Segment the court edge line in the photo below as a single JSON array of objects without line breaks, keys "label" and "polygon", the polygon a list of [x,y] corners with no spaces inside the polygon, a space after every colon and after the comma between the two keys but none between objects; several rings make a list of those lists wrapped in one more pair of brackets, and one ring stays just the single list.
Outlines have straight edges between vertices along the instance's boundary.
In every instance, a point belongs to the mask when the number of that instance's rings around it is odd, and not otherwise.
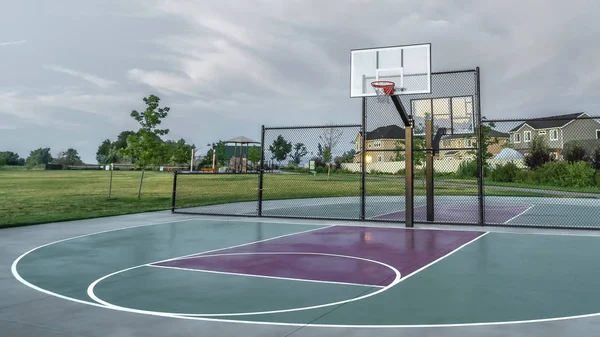
[{"label": "court edge line", "polygon": [[[17,280],[26,286],[43,293],[60,298],[65,300],[83,304],[87,304],[99,307],[105,308],[105,306],[92,301],[82,300],[65,296],[39,287],[29,282],[20,276],[17,270],[18,263],[27,255],[37,250],[51,245],[89,236],[130,229],[151,226],[160,225],[190,221],[199,221],[203,222],[208,221],[215,221],[215,219],[209,219],[192,217],[184,219],[171,221],[137,225],[121,228],[107,230],[80,235],[55,241],[33,248],[19,256],[13,263],[11,266],[11,272]],[[335,225],[325,226],[300,232],[287,234],[283,236],[298,234],[331,227]],[[235,219],[220,219],[217,221],[240,221]],[[268,240],[275,239],[281,237],[281,236],[265,239]],[[258,243],[263,241],[254,241],[246,244]],[[249,219],[244,222],[258,222]],[[227,249],[237,247],[235,246],[231,247],[220,248],[222,249]],[[160,262],[165,262],[169,260],[159,261]],[[272,221],[275,223],[282,223],[280,222]],[[213,251],[207,251],[206,254]],[[314,224],[312,225],[319,226],[318,224]],[[196,254],[204,254],[202,253],[193,253]]]},{"label": "court edge line", "polygon": [[[359,286],[377,288],[383,288],[384,286],[368,284],[363,284],[347,282],[328,281],[320,280],[307,279],[283,277],[254,274],[246,274],[242,273],[218,271],[203,269],[181,268],[183,267],[166,266],[147,264],[143,266],[146,267],[180,270],[186,271],[228,275],[249,277],[262,278],[293,281],[315,283],[320,283],[342,285]],[[203,256],[199,258],[205,257],[235,255],[257,255],[257,253],[243,253],[237,254],[223,254]],[[270,253],[261,253],[264,254],[269,254],[273,255],[282,254],[287,254],[284,252],[274,252]],[[290,254],[296,254],[303,255],[302,253],[287,253]]]},{"label": "court edge line", "polygon": [[507,224],[511,221],[524,214],[535,206],[534,204],[530,204],[530,206],[520,213],[509,219],[502,224]]},{"label": "court edge line", "polygon": [[[366,261],[382,265],[392,270],[396,276],[390,284],[374,292],[345,300],[306,307],[301,307],[286,309],[257,312],[235,313],[213,314],[197,314],[171,313],[134,309],[115,305],[105,301],[96,296],[94,292],[94,288],[99,282],[112,276],[130,270],[145,266],[145,265],[138,266],[118,271],[102,277],[92,283],[88,288],[88,296],[100,304],[104,304],[106,308],[111,309],[115,308],[138,313],[158,314],[170,316],[202,317],[233,316],[245,316],[282,313],[287,312],[301,311],[337,305],[361,300],[381,293],[391,288],[401,280],[401,272],[394,267],[379,261],[353,256],[324,253],[318,253],[318,255],[323,255],[350,258]],[[286,252],[289,253],[298,254],[298,252]],[[307,255],[312,253],[303,253]]]}]

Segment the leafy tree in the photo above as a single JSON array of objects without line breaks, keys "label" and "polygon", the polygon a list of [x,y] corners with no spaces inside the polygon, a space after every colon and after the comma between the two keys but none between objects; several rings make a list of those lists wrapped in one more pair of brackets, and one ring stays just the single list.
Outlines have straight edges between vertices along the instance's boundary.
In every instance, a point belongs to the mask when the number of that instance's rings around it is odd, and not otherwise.
[{"label": "leafy tree", "polygon": [[537,135],[532,139],[531,146],[531,152],[525,156],[525,163],[531,170],[535,170],[551,160],[550,151],[546,142],[546,139]]},{"label": "leafy tree", "polygon": [[169,107],[159,108],[160,98],[154,95],[147,96],[142,99],[147,106],[145,111],[140,112],[133,110],[130,114],[140,125],[137,135],[129,134],[127,137],[127,147],[119,151],[124,155],[129,156],[135,160],[134,165],[142,170],[138,192],[138,200],[141,196],[141,191],[145,169],[151,165],[157,165],[160,159],[161,153],[166,145],[160,141],[160,136],[165,135],[169,133],[169,129],[159,129],[162,120],[168,116]]},{"label": "leafy tree", "polygon": [[213,150],[215,154],[215,161],[217,165],[222,166],[226,165],[227,161],[227,159],[225,149],[225,142],[220,140],[219,141],[219,142],[213,144]]},{"label": "leafy tree", "polygon": [[298,165],[300,164],[302,157],[304,157],[308,152],[306,146],[302,143],[295,143],[293,147],[294,152],[291,156],[292,159],[295,164]]},{"label": "leafy tree", "polygon": [[24,159],[20,158],[18,154],[10,151],[2,151],[4,152],[0,152],[0,166],[8,165],[15,166],[23,166],[24,164]]},{"label": "leafy tree", "polygon": [[191,159],[193,145],[187,144],[185,140],[182,138],[177,141],[177,142],[170,140],[166,142],[166,147],[167,151],[166,156],[168,161],[176,165],[186,163],[190,161]]},{"label": "leafy tree", "polygon": [[356,154],[356,150],[355,149],[351,149],[351,150],[345,152],[339,157],[337,158],[340,158],[340,162],[343,163],[352,163]]},{"label": "leafy tree", "polygon": [[35,150],[31,151],[25,162],[28,167],[32,167],[34,166],[47,164],[52,162],[53,158],[50,152],[51,148],[45,147],[47,148],[39,148]]},{"label": "leafy tree", "polygon": [[[424,152],[425,146],[425,137],[415,136],[413,139],[413,161],[415,165],[420,165],[424,163],[426,155],[425,150]],[[405,140],[397,140],[395,149],[396,153],[394,160],[399,161],[405,161]]]},{"label": "leafy tree", "polygon": [[593,154],[588,157],[591,166],[594,170],[594,174],[593,179],[594,184],[597,184],[597,173],[600,168],[600,147],[596,147],[593,153]]},{"label": "leafy tree", "polygon": [[283,160],[288,157],[292,150],[292,143],[285,140],[283,136],[279,135],[269,148],[269,151],[273,154],[271,159],[276,159],[279,163]]},{"label": "leafy tree", "polygon": [[96,159],[99,164],[108,164],[111,163],[107,160],[110,149],[111,151],[112,145],[110,139],[105,139],[98,148],[98,149],[96,153]]},{"label": "leafy tree", "polygon": [[248,149],[248,153],[247,155],[249,160],[255,165],[260,162],[261,156],[261,152],[259,147],[253,146]]},{"label": "leafy tree", "polygon": [[585,160],[586,154],[585,148],[583,146],[580,142],[574,141],[576,142],[570,142],[566,144],[565,145],[564,150],[564,154],[565,160],[566,160],[571,163],[572,163]]},{"label": "leafy tree", "polygon": [[83,163],[78,153],[78,151],[72,148],[70,148],[66,150],[68,151],[63,152],[61,151],[55,161],[59,164],[73,166],[78,165],[82,165]]}]

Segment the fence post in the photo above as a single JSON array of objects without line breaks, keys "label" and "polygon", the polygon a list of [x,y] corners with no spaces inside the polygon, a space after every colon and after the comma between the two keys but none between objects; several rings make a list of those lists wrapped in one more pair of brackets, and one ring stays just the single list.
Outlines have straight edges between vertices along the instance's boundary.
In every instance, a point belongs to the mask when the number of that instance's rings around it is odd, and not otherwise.
[{"label": "fence post", "polygon": [[175,212],[176,200],[176,196],[177,180],[178,174],[177,170],[174,170],[173,181],[172,197],[171,206],[171,212],[172,214]]},{"label": "fence post", "polygon": [[261,156],[259,170],[259,175],[258,198],[258,217],[262,216],[262,208],[263,190],[263,186],[264,164],[264,155],[265,127],[263,124],[261,127]]},{"label": "fence post", "polygon": [[366,102],[367,97],[362,97],[362,111],[361,150],[361,187],[360,216],[360,220],[365,220],[366,216],[366,183],[365,178],[366,172],[366,165],[365,161],[366,155],[366,126]]},{"label": "fence post", "polygon": [[487,150],[484,147],[482,125],[481,100],[480,81],[480,68],[477,66],[476,71],[477,111],[478,109],[477,118],[477,131],[478,159],[478,205],[479,221],[479,225],[485,225],[485,213],[484,182],[484,162],[485,160],[484,155]]}]

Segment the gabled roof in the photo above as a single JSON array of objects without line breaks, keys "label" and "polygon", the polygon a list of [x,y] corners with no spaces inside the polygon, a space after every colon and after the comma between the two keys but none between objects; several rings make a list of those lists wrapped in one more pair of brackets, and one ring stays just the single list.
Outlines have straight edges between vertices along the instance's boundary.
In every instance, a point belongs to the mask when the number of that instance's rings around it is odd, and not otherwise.
[{"label": "gabled roof", "polygon": [[527,125],[534,129],[560,128],[563,127],[575,119],[587,114],[584,112],[576,113],[537,118],[529,120],[520,124],[508,132],[514,132],[521,128],[522,126]]},{"label": "gabled roof", "polygon": [[377,128],[372,131],[367,132],[366,140],[383,139],[405,139],[405,129],[400,127],[396,125],[390,125]]}]

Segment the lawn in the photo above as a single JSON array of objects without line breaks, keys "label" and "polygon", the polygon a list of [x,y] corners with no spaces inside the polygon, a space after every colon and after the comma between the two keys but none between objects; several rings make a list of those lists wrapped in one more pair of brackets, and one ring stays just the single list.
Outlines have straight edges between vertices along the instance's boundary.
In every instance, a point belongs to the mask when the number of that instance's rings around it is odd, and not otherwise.
[{"label": "lawn", "polygon": [[[111,199],[109,195],[110,171],[54,171],[32,170],[0,170],[0,227],[42,223],[135,213],[170,209],[173,181],[173,174],[165,172],[146,172],[140,201],[137,194],[140,172],[122,171],[113,171]],[[215,175],[179,175],[177,187],[177,207],[187,207],[241,201],[254,201],[258,199],[258,175]],[[278,174],[264,174],[264,200],[300,198],[347,196],[360,196],[360,174],[335,174],[328,178],[325,174],[312,175]],[[366,181],[366,195],[404,195],[404,184],[401,177],[381,177],[368,175]],[[435,191],[435,195],[477,195],[477,186],[446,186],[438,185]],[[486,195],[498,195],[543,196],[543,193],[521,192],[486,187]],[[425,191],[423,183],[415,182],[415,195],[424,195]]]}]

